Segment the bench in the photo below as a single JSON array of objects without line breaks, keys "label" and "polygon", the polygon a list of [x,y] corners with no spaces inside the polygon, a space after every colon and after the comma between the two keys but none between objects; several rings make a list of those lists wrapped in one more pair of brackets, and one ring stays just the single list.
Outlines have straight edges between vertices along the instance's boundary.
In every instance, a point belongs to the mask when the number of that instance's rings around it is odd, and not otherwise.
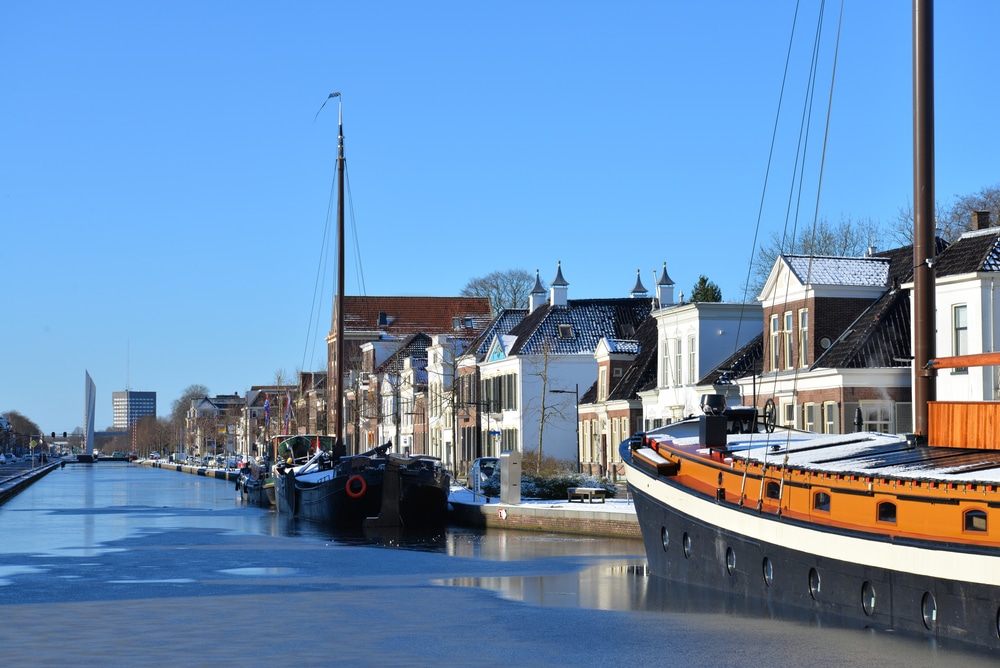
[{"label": "bench", "polygon": [[585,500],[593,504],[595,498],[599,499],[601,503],[604,503],[608,491],[602,488],[582,487],[571,487],[567,489],[568,499],[568,503],[578,499],[581,503]]}]

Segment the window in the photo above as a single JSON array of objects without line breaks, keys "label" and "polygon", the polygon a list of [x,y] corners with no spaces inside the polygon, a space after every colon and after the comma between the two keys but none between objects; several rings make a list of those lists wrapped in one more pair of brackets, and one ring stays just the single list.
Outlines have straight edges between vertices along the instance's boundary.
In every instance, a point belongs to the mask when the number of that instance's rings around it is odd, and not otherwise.
[{"label": "window", "polygon": [[877,509],[877,519],[879,522],[896,523],[897,514],[896,504],[891,502],[883,502],[878,504]]},{"label": "window", "polygon": [[870,432],[893,433],[892,426],[892,403],[889,401],[861,401],[860,406],[864,423],[863,430]]},{"label": "window", "polygon": [[804,404],[804,429],[807,431],[816,432],[816,425],[819,407],[815,404],[811,403]]},{"label": "window", "polygon": [[987,516],[985,511],[979,510],[968,510],[964,516],[964,529],[968,532],[981,532],[985,533],[987,530]]},{"label": "window", "polygon": [[662,351],[661,368],[661,380],[660,384],[662,387],[666,387],[670,385],[670,362],[668,341],[665,339],[660,342],[660,350]]},{"label": "window", "polygon": [[837,404],[834,402],[828,402],[823,405],[824,417],[824,433],[829,434],[835,434],[839,433],[839,414]]},{"label": "window", "polygon": [[[969,350],[968,337],[968,317],[966,305],[955,305],[953,308],[953,332],[952,351],[955,356],[968,354]],[[955,368],[952,373],[968,373],[968,368]]]},{"label": "window", "polygon": [[799,366],[803,368],[808,367],[809,356],[808,313],[808,309],[802,309],[798,311],[799,321]]},{"label": "window", "polygon": [[780,499],[780,483],[773,481],[769,481],[766,485],[766,490],[765,494],[766,498],[773,499],[777,500]]},{"label": "window", "polygon": [[694,384],[698,379],[696,360],[696,352],[695,339],[693,336],[688,338],[688,375],[689,383]]},{"label": "window", "polygon": [[796,426],[795,413],[795,403],[787,403],[782,405],[783,421],[783,426],[794,428]]},{"label": "window", "polygon": [[681,339],[675,339],[675,348],[674,352],[675,356],[675,367],[676,373],[674,385],[677,386],[682,386],[682,350]]},{"label": "window", "polygon": [[601,402],[606,401],[607,397],[607,388],[608,380],[607,367],[603,366],[599,370],[598,393],[598,401]]},{"label": "window", "polygon": [[771,316],[771,371],[778,371],[780,367],[780,328],[778,315],[775,314]]},{"label": "window", "polygon": [[784,317],[784,340],[785,344],[784,348],[785,360],[785,369],[792,369],[794,365],[793,355],[794,357],[793,324],[793,314],[790,312],[785,312]]},{"label": "window", "polygon": [[569,339],[573,338],[573,330],[572,325],[568,324],[560,324],[558,328],[559,337],[565,339]]},{"label": "window", "polygon": [[814,499],[813,508],[819,511],[830,512],[831,498],[828,492],[819,491],[814,494]]}]

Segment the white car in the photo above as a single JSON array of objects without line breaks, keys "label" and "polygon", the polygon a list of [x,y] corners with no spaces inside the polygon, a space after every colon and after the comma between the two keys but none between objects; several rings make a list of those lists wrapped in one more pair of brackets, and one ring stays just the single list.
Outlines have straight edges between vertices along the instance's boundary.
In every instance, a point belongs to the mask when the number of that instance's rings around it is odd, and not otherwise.
[{"label": "white car", "polygon": [[6,457],[2,454],[0,454],[0,465],[6,465],[7,463]]}]

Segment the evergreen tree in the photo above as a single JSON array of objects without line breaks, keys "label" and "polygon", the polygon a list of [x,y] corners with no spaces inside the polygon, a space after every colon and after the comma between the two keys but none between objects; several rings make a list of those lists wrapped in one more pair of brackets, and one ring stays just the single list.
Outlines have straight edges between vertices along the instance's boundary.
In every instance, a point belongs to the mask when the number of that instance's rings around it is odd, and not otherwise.
[{"label": "evergreen tree", "polygon": [[706,276],[701,275],[692,290],[690,300],[692,302],[722,302],[722,294],[720,288],[713,282],[708,280]]}]

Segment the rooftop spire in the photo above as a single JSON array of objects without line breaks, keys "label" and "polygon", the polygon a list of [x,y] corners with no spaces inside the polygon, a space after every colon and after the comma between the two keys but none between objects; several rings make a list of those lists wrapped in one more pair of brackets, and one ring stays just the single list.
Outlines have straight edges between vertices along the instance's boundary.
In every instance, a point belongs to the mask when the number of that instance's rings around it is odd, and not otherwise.
[{"label": "rooftop spire", "polygon": [[631,296],[634,298],[646,295],[647,291],[643,285],[641,281],[640,269],[637,269],[637,277],[635,285],[632,289]]}]

